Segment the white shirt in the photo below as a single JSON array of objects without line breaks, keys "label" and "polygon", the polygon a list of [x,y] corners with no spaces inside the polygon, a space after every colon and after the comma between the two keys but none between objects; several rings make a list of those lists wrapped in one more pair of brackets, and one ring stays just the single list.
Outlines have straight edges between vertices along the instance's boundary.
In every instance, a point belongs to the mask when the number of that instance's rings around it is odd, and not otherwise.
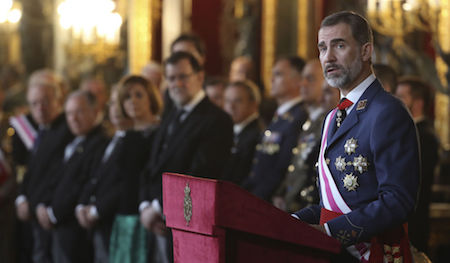
[{"label": "white shirt", "polygon": [[280,116],[287,112],[288,111],[294,106],[300,102],[302,101],[301,97],[297,97],[295,98],[290,100],[284,103],[277,108],[277,114]]},{"label": "white shirt", "polygon": [[312,121],[316,121],[321,115],[324,111],[325,111],[323,107],[319,106],[310,106],[308,107],[309,119]]},{"label": "white shirt", "polygon": [[194,95],[194,97],[185,105],[180,108],[186,112],[184,113],[182,113],[184,114],[180,116],[180,120],[183,121],[188,117],[188,116],[200,102],[204,99],[206,95],[203,89],[202,89]]},{"label": "white shirt", "polygon": [[104,162],[108,160],[111,154],[114,150],[116,146],[119,139],[124,137],[126,134],[126,132],[122,130],[117,130],[119,131],[116,131],[113,137],[106,148],[102,159],[102,162]]},{"label": "white shirt", "polygon": [[374,82],[376,78],[374,74],[372,74],[369,76],[357,86],[346,95],[348,96],[343,96],[342,91],[341,94],[341,99],[345,97],[346,98],[352,102],[353,104],[346,109],[347,116],[349,114],[354,107],[356,102],[359,100],[362,95],[370,85]]},{"label": "white shirt", "polygon": [[256,111],[255,113],[251,115],[246,119],[240,123],[233,126],[234,135],[236,135],[240,134],[245,127],[251,122],[259,117],[259,115]]},{"label": "white shirt", "polygon": [[71,158],[77,147],[83,140],[84,142],[85,136],[77,136],[76,138],[65,147],[64,156],[64,160],[65,162],[69,160]]}]

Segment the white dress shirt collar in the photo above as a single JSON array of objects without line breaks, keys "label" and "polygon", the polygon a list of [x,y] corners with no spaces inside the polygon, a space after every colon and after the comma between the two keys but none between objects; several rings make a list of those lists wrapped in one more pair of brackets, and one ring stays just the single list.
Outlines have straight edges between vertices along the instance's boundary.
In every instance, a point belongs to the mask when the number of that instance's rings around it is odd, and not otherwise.
[{"label": "white dress shirt collar", "polygon": [[294,106],[300,102],[302,101],[301,97],[296,97],[284,103],[277,108],[277,114],[280,116],[287,112]]},{"label": "white dress shirt collar", "polygon": [[235,135],[236,135],[240,134],[245,127],[251,122],[259,117],[259,114],[257,113],[253,113],[255,114],[250,115],[247,119],[240,123],[233,126],[234,134]]},{"label": "white dress shirt collar", "polygon": [[[372,74],[369,76],[357,86],[347,94],[346,98],[352,102],[354,103],[346,109],[347,116],[349,114],[354,107],[356,102],[359,100],[362,95],[370,85],[374,82],[376,78],[374,74]],[[344,97],[342,93],[341,94],[341,99]]]}]

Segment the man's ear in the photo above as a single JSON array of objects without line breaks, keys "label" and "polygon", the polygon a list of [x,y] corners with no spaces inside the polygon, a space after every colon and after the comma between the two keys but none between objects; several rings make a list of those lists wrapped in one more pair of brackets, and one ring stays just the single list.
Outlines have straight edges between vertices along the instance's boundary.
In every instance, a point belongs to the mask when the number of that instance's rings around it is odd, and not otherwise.
[{"label": "man's ear", "polygon": [[411,108],[412,108],[411,110],[413,114],[413,117],[418,117],[416,116],[424,115],[425,114],[424,101],[423,99],[413,99]]},{"label": "man's ear", "polygon": [[202,86],[204,84],[205,76],[204,70],[202,70],[197,73],[198,80],[199,78],[200,83],[202,83]]},{"label": "man's ear", "polygon": [[369,42],[363,44],[361,48],[361,56],[363,61],[369,61],[371,58],[373,50],[373,44]]}]

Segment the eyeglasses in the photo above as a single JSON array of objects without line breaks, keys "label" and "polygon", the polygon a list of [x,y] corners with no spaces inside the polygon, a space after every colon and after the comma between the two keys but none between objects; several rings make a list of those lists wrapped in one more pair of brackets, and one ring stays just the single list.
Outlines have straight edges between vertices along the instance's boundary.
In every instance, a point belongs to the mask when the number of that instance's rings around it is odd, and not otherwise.
[{"label": "eyeglasses", "polygon": [[196,72],[193,72],[189,74],[180,74],[176,76],[167,76],[166,78],[167,82],[172,83],[176,81],[177,79],[182,82],[183,82],[187,81],[190,77],[196,74]]}]

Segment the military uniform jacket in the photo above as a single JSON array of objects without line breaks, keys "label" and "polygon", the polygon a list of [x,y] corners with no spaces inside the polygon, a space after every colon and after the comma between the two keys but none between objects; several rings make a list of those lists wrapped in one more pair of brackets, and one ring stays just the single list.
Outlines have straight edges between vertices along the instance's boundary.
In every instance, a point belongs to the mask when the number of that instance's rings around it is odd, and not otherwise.
[{"label": "military uniform jacket", "polygon": [[[413,121],[402,103],[384,90],[376,79],[365,91],[343,122],[340,128],[336,130],[333,118],[329,127],[327,146],[324,150],[324,157],[339,192],[351,211],[326,223],[333,237],[339,240],[346,247],[369,239],[393,227],[397,227],[406,222],[408,217],[414,209],[419,182],[419,168],[420,164],[416,131]],[[303,209],[296,213],[299,218],[311,224],[319,224],[320,211],[323,206],[323,188],[321,188],[321,204]]]},{"label": "military uniform jacket", "polygon": [[176,114],[176,108],[173,107],[161,124],[160,128],[155,138],[152,148],[151,160],[146,167],[143,173],[143,185],[141,193],[141,201],[151,201],[156,198],[161,202],[162,198],[162,173],[167,172],[181,173],[194,176],[210,178],[220,178],[223,172],[223,169],[230,156],[233,138],[233,126],[231,118],[223,111],[219,108],[211,103],[206,96],[195,107],[186,118],[168,139],[168,146],[163,151],[164,136],[167,136],[168,126],[172,116]]},{"label": "military uniform jacket", "polygon": [[87,134],[85,139],[77,145],[73,154],[68,160],[64,161],[63,158],[64,154],[62,154],[61,159],[51,168],[50,172],[49,180],[45,188],[45,192],[40,195],[40,202],[52,208],[58,225],[75,220],[75,209],[84,185],[92,174],[98,149],[102,149],[107,142],[106,138],[101,127],[96,127]]},{"label": "military uniform jacket", "polygon": [[324,112],[314,120],[308,119],[302,127],[302,131],[299,137],[297,146],[293,150],[292,160],[285,177],[281,185],[276,192],[276,195],[283,197],[286,203],[287,212],[295,212],[302,208],[312,204],[316,204],[319,202],[319,198],[316,185],[317,171],[315,167],[318,157],[320,145],[320,141],[322,124],[328,112]]},{"label": "military uniform jacket", "polygon": [[244,182],[243,186],[248,190],[260,198],[268,200],[279,185],[283,179],[292,158],[292,149],[297,145],[298,137],[301,131],[301,128],[308,116],[303,103],[299,103],[290,108],[286,113],[281,116],[276,116],[264,132],[256,150],[256,154],[250,177]]}]

